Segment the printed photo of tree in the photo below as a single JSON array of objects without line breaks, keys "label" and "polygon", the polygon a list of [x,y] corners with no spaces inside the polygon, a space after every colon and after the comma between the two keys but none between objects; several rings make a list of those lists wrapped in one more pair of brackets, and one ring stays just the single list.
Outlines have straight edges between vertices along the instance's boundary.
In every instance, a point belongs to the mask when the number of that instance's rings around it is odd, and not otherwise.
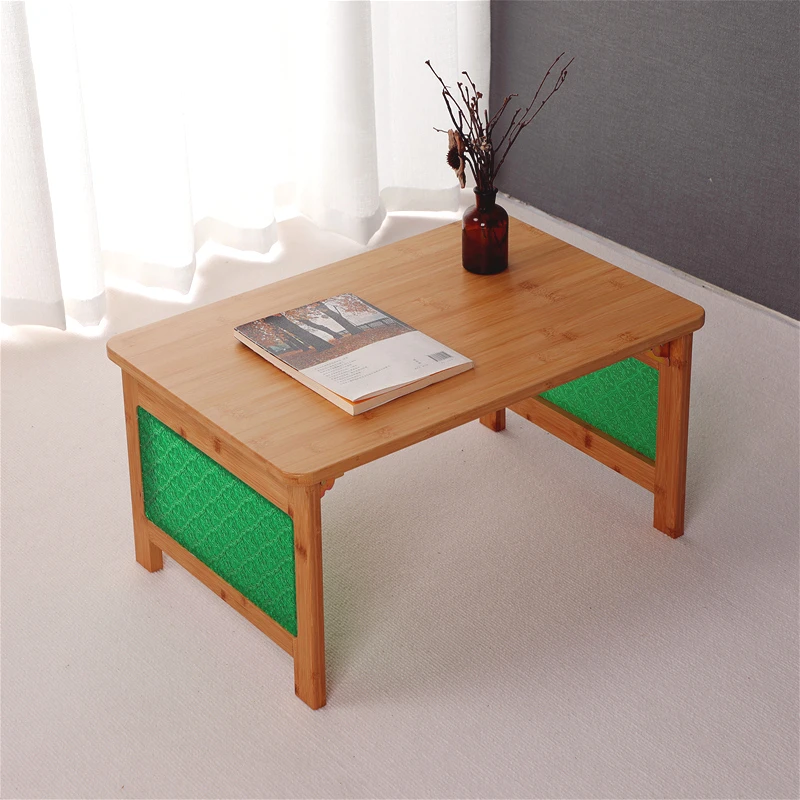
[{"label": "printed photo of tree", "polygon": [[249,339],[297,370],[314,366],[360,348],[368,344],[396,336],[414,329],[356,296],[348,293],[317,302],[280,314],[267,317],[240,326],[236,329]]}]

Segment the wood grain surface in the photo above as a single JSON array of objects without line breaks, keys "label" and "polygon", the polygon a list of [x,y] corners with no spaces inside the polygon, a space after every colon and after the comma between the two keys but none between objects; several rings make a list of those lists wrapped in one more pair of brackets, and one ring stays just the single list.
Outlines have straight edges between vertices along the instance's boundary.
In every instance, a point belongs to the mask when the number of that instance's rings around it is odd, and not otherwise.
[{"label": "wood grain surface", "polygon": [[[108,344],[109,357],[149,389],[179,407],[189,407],[229,444],[241,448],[267,471],[285,482],[309,485],[340,476],[348,470],[586,374],[697,330],[704,322],[703,308],[512,218],[510,226],[509,270],[493,277],[468,274],[460,264],[460,223],[456,223],[113,337]],[[344,292],[352,292],[471,358],[476,368],[353,418],[274,367],[235,340],[232,328],[245,322]]]}]

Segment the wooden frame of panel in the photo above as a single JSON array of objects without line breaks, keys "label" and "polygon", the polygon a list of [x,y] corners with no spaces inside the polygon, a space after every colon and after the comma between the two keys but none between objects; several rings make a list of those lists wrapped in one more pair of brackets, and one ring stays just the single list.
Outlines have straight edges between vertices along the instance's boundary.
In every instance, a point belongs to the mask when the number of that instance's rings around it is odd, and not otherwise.
[{"label": "wooden frame of panel", "polygon": [[[295,693],[314,710],[326,704],[326,687],[322,571],[321,498],[333,481],[305,486],[284,483],[254,463],[251,455],[237,447],[230,447],[201,421],[178,409],[172,400],[164,397],[123,370],[122,374],[136,560],[151,573],[162,569],[164,551],[294,658]],[[296,595],[298,631],[295,637],[145,516],[137,407],[140,406],[293,518],[294,535]]]},{"label": "wooden frame of panel", "polygon": [[[658,409],[655,461],[647,457],[542,397],[531,397],[510,405],[510,409],[579,450],[654,493],[654,527],[673,538],[681,537],[684,531],[686,471],[692,340],[691,333],[634,357],[659,370]],[[481,417],[481,422],[492,430],[499,431],[505,428],[505,408]]]}]

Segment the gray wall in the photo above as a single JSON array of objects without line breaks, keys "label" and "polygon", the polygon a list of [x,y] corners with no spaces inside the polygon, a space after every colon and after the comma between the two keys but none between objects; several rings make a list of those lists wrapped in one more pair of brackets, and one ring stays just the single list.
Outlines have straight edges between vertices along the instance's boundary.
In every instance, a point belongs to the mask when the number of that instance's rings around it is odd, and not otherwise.
[{"label": "gray wall", "polygon": [[526,202],[686,272],[798,319],[800,314],[800,2],[674,2],[550,1],[528,2],[492,0],[492,107],[512,92],[531,97],[549,63],[562,49],[577,57],[565,84],[518,140],[497,181],[498,188]]}]

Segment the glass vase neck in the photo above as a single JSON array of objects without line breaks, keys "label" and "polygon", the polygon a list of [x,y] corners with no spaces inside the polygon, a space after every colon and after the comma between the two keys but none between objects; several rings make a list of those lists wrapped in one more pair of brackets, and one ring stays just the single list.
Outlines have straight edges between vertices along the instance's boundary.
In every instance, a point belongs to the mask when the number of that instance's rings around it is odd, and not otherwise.
[{"label": "glass vase neck", "polygon": [[496,189],[480,190],[475,187],[474,192],[476,199],[476,205],[478,210],[483,211],[488,211],[495,207],[497,191]]}]

